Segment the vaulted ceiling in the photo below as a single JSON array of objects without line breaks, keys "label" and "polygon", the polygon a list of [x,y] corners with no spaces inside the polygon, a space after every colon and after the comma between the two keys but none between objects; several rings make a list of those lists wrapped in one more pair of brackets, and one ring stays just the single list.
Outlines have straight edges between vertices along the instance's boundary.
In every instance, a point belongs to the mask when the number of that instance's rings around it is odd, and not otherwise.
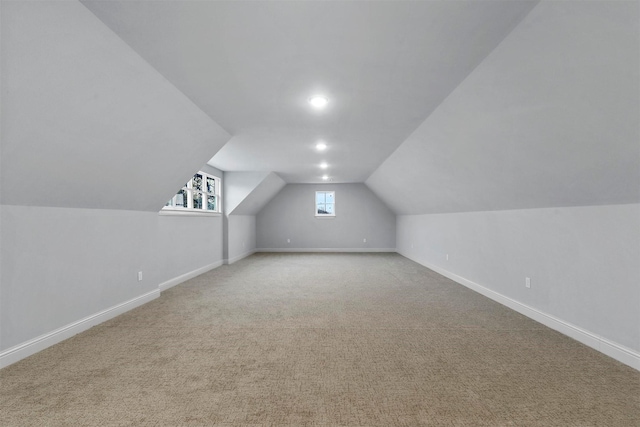
[{"label": "vaulted ceiling", "polygon": [[[505,37],[537,2],[509,1],[484,2],[470,1],[305,2],[169,1],[83,1],[91,11],[184,94],[233,136],[211,161],[211,165],[227,171],[256,171],[275,172],[289,183],[321,183],[321,176],[326,173],[333,182],[363,182],[434,110]],[[331,100],[324,111],[314,111],[306,101],[314,93],[323,93]],[[318,140],[325,140],[329,148],[323,154],[312,149]],[[325,171],[318,168],[321,161],[330,165]]]},{"label": "vaulted ceiling", "polygon": [[[2,204],[157,211],[195,171],[207,163],[229,173],[229,184],[243,191],[250,182],[264,191],[236,203],[233,212],[252,214],[285,183],[318,183],[326,173],[333,183],[364,182],[398,215],[631,203],[640,203],[640,3],[636,1],[385,1],[363,2],[339,1],[131,1],[1,1],[2,59],[1,67],[2,113],[1,199]],[[321,92],[330,99],[326,110],[313,110],[307,102],[310,95]],[[37,171],[39,184],[24,192],[25,171]],[[313,149],[320,138],[329,146],[323,153]],[[136,188],[146,189],[134,197],[128,196]]]},{"label": "vaulted ceiling", "polygon": [[640,202],[640,22],[640,2],[592,1],[588,2],[542,1],[521,22],[369,178],[366,183],[399,214],[457,212],[623,204]]},{"label": "vaulted ceiling", "polygon": [[2,204],[13,205],[158,211],[185,181],[228,141],[230,135],[165,79],[81,4],[73,1],[1,1],[1,113],[0,200]]}]

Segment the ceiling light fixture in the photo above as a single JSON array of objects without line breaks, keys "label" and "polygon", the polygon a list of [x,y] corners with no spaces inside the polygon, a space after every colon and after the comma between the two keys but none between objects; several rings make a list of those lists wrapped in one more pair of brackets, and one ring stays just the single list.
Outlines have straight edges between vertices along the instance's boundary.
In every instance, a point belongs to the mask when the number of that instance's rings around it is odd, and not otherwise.
[{"label": "ceiling light fixture", "polygon": [[322,95],[316,95],[309,98],[309,102],[314,108],[318,109],[322,109],[328,104],[329,100],[328,98]]},{"label": "ceiling light fixture", "polygon": [[322,151],[326,149],[327,147],[326,143],[320,142],[316,145],[316,149],[319,151]]},{"label": "ceiling light fixture", "polygon": [[324,162],[320,164],[320,168],[324,169],[328,168],[328,164],[325,162]]}]

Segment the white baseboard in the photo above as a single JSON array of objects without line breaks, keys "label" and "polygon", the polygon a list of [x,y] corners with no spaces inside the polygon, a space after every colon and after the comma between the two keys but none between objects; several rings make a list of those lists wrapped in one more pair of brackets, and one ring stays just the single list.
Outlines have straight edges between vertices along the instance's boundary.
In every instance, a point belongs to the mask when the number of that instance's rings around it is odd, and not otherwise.
[{"label": "white baseboard", "polygon": [[260,248],[255,250],[255,252],[288,252],[292,253],[301,252],[305,253],[320,252],[352,253],[361,253],[396,252],[396,248]]},{"label": "white baseboard", "polygon": [[40,336],[0,352],[0,369],[10,365],[22,359],[34,354],[99,324],[144,304],[160,296],[160,292],[222,265],[222,261],[218,261],[187,273],[162,283],[154,290],[125,302],[99,312]]},{"label": "white baseboard", "polygon": [[458,275],[435,265],[416,259],[405,253],[398,251],[399,254],[420,264],[452,280],[481,294],[530,318],[548,327],[566,335],[586,345],[635,369],[640,371],[640,353],[581,328],[556,317],[519,302]]},{"label": "white baseboard", "polygon": [[224,260],[224,264],[232,264],[253,254],[257,251],[255,250],[251,250],[244,253],[234,257],[227,259]]},{"label": "white baseboard", "polygon": [[170,288],[202,274],[220,266],[223,265],[223,261],[221,260],[197,269],[190,272],[186,273],[164,282],[158,285],[159,291],[164,291]]},{"label": "white baseboard", "polygon": [[146,303],[160,296],[160,291],[156,289],[125,302],[99,312],[40,336],[0,352],[0,369],[10,365],[88,329]]}]

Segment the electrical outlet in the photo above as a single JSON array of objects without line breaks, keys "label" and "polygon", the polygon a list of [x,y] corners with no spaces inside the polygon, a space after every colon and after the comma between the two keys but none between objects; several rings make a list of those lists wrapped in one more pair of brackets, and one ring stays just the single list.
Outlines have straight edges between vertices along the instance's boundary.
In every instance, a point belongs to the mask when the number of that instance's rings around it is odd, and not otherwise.
[{"label": "electrical outlet", "polygon": [[142,271],[139,271],[138,274],[138,281],[142,281],[143,280]]},{"label": "electrical outlet", "polygon": [[525,280],[525,284],[526,288],[531,288],[531,279],[528,277],[526,277]]},{"label": "electrical outlet", "polygon": [[290,239],[287,239],[287,243],[290,243],[291,242]]},{"label": "electrical outlet", "polygon": [[364,237],[363,242],[366,243],[367,241],[366,237],[365,239]]},{"label": "electrical outlet", "polygon": [[449,261],[449,254],[446,254],[446,261]]}]

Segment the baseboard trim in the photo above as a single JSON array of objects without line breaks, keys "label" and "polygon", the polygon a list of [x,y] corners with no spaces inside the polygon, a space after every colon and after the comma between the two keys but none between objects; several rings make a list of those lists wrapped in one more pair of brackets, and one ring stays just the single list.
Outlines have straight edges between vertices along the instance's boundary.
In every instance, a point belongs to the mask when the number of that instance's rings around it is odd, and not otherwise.
[{"label": "baseboard trim", "polygon": [[244,253],[229,259],[224,259],[224,264],[227,265],[232,264],[253,254],[257,251],[255,250],[251,250]]},{"label": "baseboard trim", "polygon": [[540,323],[574,339],[620,362],[640,371],[640,353],[572,324],[554,316],[510,298],[442,268],[415,258],[399,250],[399,254],[489,298],[522,314]]},{"label": "baseboard trim", "polygon": [[49,347],[65,340],[92,327],[115,317],[159,297],[160,293],[159,288],[122,303],[99,312],[40,336],[0,352],[0,369],[10,365]]},{"label": "baseboard trim", "polygon": [[183,274],[160,284],[158,287],[160,291],[164,291],[168,289],[186,281],[190,279],[198,276],[222,265],[224,261],[220,260],[189,272]]},{"label": "baseboard trim", "polygon": [[382,252],[386,253],[391,252],[395,253],[397,249],[393,248],[260,248],[255,250],[255,252],[288,252],[292,253],[301,252],[307,253],[318,252],[335,252],[339,253],[346,252],[350,253],[354,252],[359,253],[375,253]]}]

